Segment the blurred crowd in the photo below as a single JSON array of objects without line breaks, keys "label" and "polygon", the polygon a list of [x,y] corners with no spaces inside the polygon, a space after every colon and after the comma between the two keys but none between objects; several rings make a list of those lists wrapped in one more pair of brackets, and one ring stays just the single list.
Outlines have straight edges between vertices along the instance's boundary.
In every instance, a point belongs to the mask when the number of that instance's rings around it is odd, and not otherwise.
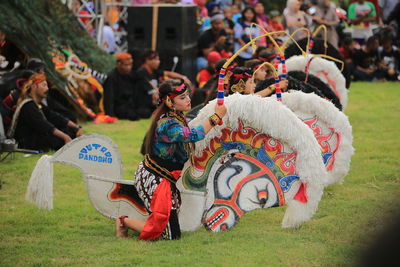
[{"label": "blurred crowd", "polygon": [[[312,32],[322,24],[327,28],[327,34],[320,30],[318,37],[327,39],[331,46],[340,52],[353,80],[366,81],[396,81],[400,80],[399,71],[400,49],[398,45],[400,10],[399,0],[386,0],[371,2],[360,0],[346,4],[340,0],[340,6],[329,0],[307,1],[287,0],[284,10],[266,10],[264,3],[257,0],[183,0],[165,2],[170,3],[197,5],[199,30],[198,39],[198,49],[196,61],[198,73],[194,81],[182,74],[160,69],[160,57],[157,51],[147,50],[141,59],[126,52],[116,53],[115,49],[116,41],[114,34],[118,21],[109,21],[104,27],[104,43],[100,46],[107,52],[115,56],[115,68],[110,71],[102,84],[104,91],[103,96],[96,96],[103,101],[105,115],[121,119],[136,120],[143,118],[149,118],[159,102],[158,88],[163,81],[170,79],[179,79],[192,87],[192,107],[203,105],[216,97],[219,70],[230,57],[252,39],[264,33],[259,27],[251,27],[252,23],[256,23],[269,32],[275,32],[273,36],[274,42],[268,38],[258,39],[256,51],[250,46],[239,54],[234,63],[229,66],[225,84],[226,93],[258,94],[266,98],[275,92],[277,85],[284,91],[288,88],[288,81],[284,80],[277,84],[273,82],[274,74],[269,68],[260,66],[265,62],[269,62],[273,65],[278,52],[273,42],[281,45],[287,41],[292,42],[285,33],[292,34],[295,42],[307,37],[306,31],[296,31],[301,28],[307,28]],[[11,137],[17,139],[21,147],[44,151],[58,148],[83,133],[77,118],[58,97],[51,94],[51,87],[46,78],[46,65],[38,58],[29,59],[26,65],[20,66],[16,63],[23,62],[14,56],[12,43],[8,41],[4,32],[0,32],[0,66],[2,74],[14,73],[16,68],[23,69],[13,76],[11,85],[0,84],[0,112],[4,131],[0,138]],[[133,5],[148,4],[148,0],[134,0]],[[134,69],[134,60],[140,61],[139,67]],[[84,24],[91,23],[86,20]]]},{"label": "blurred crowd", "polygon": [[[353,1],[346,6],[342,1],[340,6],[329,0],[308,1],[292,0],[287,0],[285,10],[265,10],[263,2],[259,1],[220,1],[216,0],[203,5],[207,9],[201,13],[204,21],[198,41],[199,55],[197,61],[200,74],[204,73],[204,69],[211,73],[215,71],[212,67],[218,57],[213,52],[218,52],[221,58],[228,58],[251,39],[264,33],[257,28],[250,29],[251,23],[257,23],[269,32],[285,30],[288,34],[294,34],[293,39],[297,41],[308,36],[306,31],[295,31],[301,28],[306,28],[313,32],[322,25],[326,26],[327,34],[320,30],[317,36],[321,38],[326,38],[329,43],[340,52],[349,68],[353,79],[362,81],[387,80],[396,81],[400,79],[399,72],[399,61],[398,30],[399,32],[398,21],[400,17],[400,4],[398,0],[386,0],[371,2],[361,0]],[[246,60],[259,57],[260,52],[266,51],[270,54],[277,54],[276,50],[268,38],[262,38],[257,43],[258,49],[254,52],[251,47],[239,54],[238,64],[243,65]],[[289,37],[284,34],[275,34],[274,37],[278,44],[283,44]],[[197,80],[199,87],[205,83],[203,79]],[[199,6],[200,11],[204,8]]]},{"label": "blurred crowd", "polygon": [[[250,0],[132,0],[131,5],[155,4],[159,3],[176,4],[188,4],[197,5],[198,39],[198,56],[196,60],[199,75],[194,83],[199,87],[205,84],[205,80],[215,71],[211,66],[219,59],[229,58],[251,39],[265,33],[257,27],[250,27],[251,23],[256,23],[268,32],[284,31],[289,34],[293,34],[294,40],[299,40],[307,36],[307,31],[295,31],[302,28],[306,28],[313,32],[321,26],[325,26],[327,32],[320,30],[317,36],[326,39],[335,48],[339,50],[349,68],[353,80],[369,81],[378,80],[399,80],[399,48],[398,44],[400,11],[399,0],[373,0],[369,1],[361,0],[340,1],[320,0],[287,0],[283,10],[269,10],[264,7],[272,5],[264,1]],[[107,9],[106,23],[103,29],[103,42],[101,46],[107,53],[114,54],[117,50],[117,46],[120,41],[117,32],[126,25],[119,17],[120,10],[117,5]],[[257,45],[260,51],[276,52],[273,44],[270,39],[266,37],[258,40]],[[239,55],[237,61],[239,65],[244,65],[245,61],[254,58],[255,51],[250,47]],[[74,8],[77,14],[89,14],[90,2],[83,7],[79,0],[75,0]],[[279,46],[289,39],[288,34],[278,33],[273,35]],[[81,17],[80,20],[85,26],[92,35],[93,29],[88,18]],[[217,52],[219,56],[213,53],[209,56],[209,52]]]},{"label": "blurred crowd", "polygon": [[[257,27],[250,27],[251,23],[256,23],[269,32],[284,31],[289,34],[293,34],[294,40],[299,40],[307,36],[307,31],[295,31],[302,28],[307,28],[312,32],[324,25],[327,32],[320,30],[317,36],[326,39],[335,48],[339,50],[349,68],[353,80],[369,81],[378,80],[399,80],[399,46],[398,46],[400,7],[398,0],[379,0],[366,1],[360,0],[346,1],[314,0],[286,0],[286,7],[282,10],[266,10],[264,1],[254,0],[210,0],[154,1],[139,0],[132,1],[132,5],[161,3],[190,4],[197,5],[197,20],[199,25],[198,42],[198,56],[196,61],[199,74],[195,82],[198,87],[202,87],[207,79],[214,71],[213,66],[219,58],[228,58],[250,40],[265,33]],[[117,19],[118,8],[114,7],[108,13],[103,32],[104,41],[102,47],[109,53],[115,53],[118,40],[114,34],[124,23]],[[277,52],[268,37],[258,40],[257,45],[259,51]],[[239,65],[244,65],[245,61],[253,58],[258,54],[250,47],[240,54],[237,61]],[[278,33],[273,36],[280,46],[289,38],[287,34]],[[219,56],[214,53],[209,52],[217,52]]]}]

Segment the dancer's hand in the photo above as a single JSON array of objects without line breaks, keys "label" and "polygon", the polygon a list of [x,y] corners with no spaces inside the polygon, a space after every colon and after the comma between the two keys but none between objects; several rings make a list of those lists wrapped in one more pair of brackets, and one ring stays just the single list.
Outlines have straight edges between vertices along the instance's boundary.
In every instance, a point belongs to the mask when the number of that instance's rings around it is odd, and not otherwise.
[{"label": "dancer's hand", "polygon": [[191,81],[185,76],[182,77],[182,78],[185,83],[191,88],[193,87],[193,85]]},{"label": "dancer's hand", "polygon": [[70,136],[61,131],[56,128],[55,128],[53,132],[53,135],[63,140],[64,143],[66,144],[70,142],[72,140]]},{"label": "dancer's hand", "polygon": [[159,101],[159,95],[158,91],[156,91],[151,95],[152,99],[152,103],[154,106],[158,106],[157,105]]},{"label": "dancer's hand", "polygon": [[80,127],[76,133],[76,137],[80,137],[80,136],[84,135],[83,129],[81,128]]},{"label": "dancer's hand", "polygon": [[215,107],[215,113],[221,118],[223,118],[225,115],[227,111],[227,109],[225,105],[223,103],[222,105],[216,104]]},{"label": "dancer's hand", "polygon": [[284,79],[280,81],[280,87],[283,92],[286,92],[288,88],[288,80],[286,79]]},{"label": "dancer's hand", "polygon": [[66,144],[70,142],[71,141],[72,141],[71,137],[65,134],[64,138],[63,139],[64,143]]}]

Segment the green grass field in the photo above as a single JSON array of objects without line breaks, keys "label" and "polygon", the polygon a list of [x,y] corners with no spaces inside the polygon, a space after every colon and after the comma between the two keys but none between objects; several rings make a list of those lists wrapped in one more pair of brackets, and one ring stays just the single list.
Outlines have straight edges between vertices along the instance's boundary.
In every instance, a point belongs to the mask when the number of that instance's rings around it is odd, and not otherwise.
[{"label": "green grass field", "polygon": [[[202,229],[195,232],[183,233],[182,240],[174,241],[146,242],[137,240],[137,234],[126,240],[115,239],[114,222],[97,213],[89,202],[81,173],[75,168],[59,164],[54,165],[54,209],[50,211],[40,210],[24,200],[27,182],[39,156],[24,157],[21,153],[0,163],[0,266],[180,266],[184,265],[201,266],[342,266],[355,265],[360,254],[383,228],[393,220],[393,215],[400,210],[400,145],[398,135],[400,131],[400,83],[353,83],[349,95],[349,105],[346,111],[353,128],[355,154],[352,159],[351,169],[343,184],[331,186],[326,189],[316,215],[299,229],[283,229],[280,225],[286,207],[258,210],[246,214],[232,230],[215,234]],[[124,167],[124,179],[132,179],[136,166],[142,158],[139,152],[141,141],[150,121],[146,120],[137,122],[122,121],[108,125],[84,124],[86,132],[94,132],[110,136],[121,150]]]}]

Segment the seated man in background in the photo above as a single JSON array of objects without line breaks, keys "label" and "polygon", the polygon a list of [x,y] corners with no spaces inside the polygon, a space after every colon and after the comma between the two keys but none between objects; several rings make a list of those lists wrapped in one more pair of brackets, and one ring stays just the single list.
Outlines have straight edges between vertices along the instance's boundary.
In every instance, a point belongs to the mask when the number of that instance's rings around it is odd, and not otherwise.
[{"label": "seated man in background", "polygon": [[119,118],[119,119],[138,120],[140,116],[137,114],[135,101],[136,95],[136,80],[132,71],[133,59],[130,53],[120,53],[116,55],[116,67],[109,73],[107,79],[103,82],[104,94],[104,107],[106,115]]},{"label": "seated man in background", "polygon": [[216,63],[222,59],[220,54],[216,51],[212,51],[207,55],[207,59],[208,63],[207,68],[205,68],[199,71],[196,78],[198,84],[198,88],[202,88],[213,75],[215,74],[216,70]]},{"label": "seated man in background", "polygon": [[384,80],[385,74],[378,66],[378,54],[379,42],[377,37],[372,36],[368,39],[365,47],[356,51],[353,56],[354,70],[354,79],[361,81],[367,81]]},{"label": "seated man in background", "polygon": [[360,45],[350,37],[345,37],[347,38],[344,38],[342,45],[339,49],[340,54],[342,55],[345,61],[345,63],[350,71],[351,75],[353,73],[354,69],[354,64],[353,60],[354,54],[357,50],[361,49]]},{"label": "seated man in background", "polygon": [[137,83],[137,87],[136,104],[138,108],[138,112],[140,116],[144,118],[148,118],[157,105],[158,101],[158,88],[161,83],[166,79],[181,79],[191,87],[192,85],[189,79],[185,76],[181,74],[171,71],[164,71],[159,68],[160,62],[159,54],[155,51],[150,50],[145,53],[143,57],[143,63],[140,68],[137,69],[136,73]]},{"label": "seated man in background", "polygon": [[83,133],[81,127],[45,106],[41,104],[42,100],[47,96],[49,90],[47,84],[45,74],[38,73],[31,76],[24,86],[18,102],[17,108],[14,114],[12,124],[8,133],[9,137],[16,139],[20,148],[32,149],[41,151],[56,150],[60,148],[65,144],[71,141],[71,138],[80,137]]},{"label": "seated man in background", "polygon": [[27,70],[23,70],[17,77],[14,88],[9,91],[8,95],[5,96],[0,102],[0,114],[2,115],[3,119],[3,124],[6,131],[7,131],[11,124],[12,119],[15,109],[16,111],[17,102],[21,94],[23,86],[34,73],[33,71]]},{"label": "seated man in background", "polygon": [[225,31],[224,16],[221,14],[216,14],[211,17],[211,28],[205,31],[199,36],[198,41],[198,48],[199,52],[197,60],[197,66],[198,70],[202,69],[207,67],[207,55],[212,51],[218,51],[223,49],[220,49],[226,45],[227,36],[227,32]]},{"label": "seated man in background", "polygon": [[[210,101],[216,98],[217,96],[218,83],[219,73],[222,67],[227,61],[227,59],[222,59],[215,63],[215,72],[201,88],[197,88],[193,93],[191,99],[192,107],[194,108],[199,105],[202,104],[206,104]],[[230,74],[231,74],[231,69],[237,65],[237,63],[231,63],[226,70],[226,79],[228,79]]]},{"label": "seated man in background", "polygon": [[383,36],[382,41],[382,45],[379,49],[379,62],[378,64],[380,69],[385,73],[385,77],[387,80],[394,81],[400,80],[400,73],[398,64],[400,59],[400,53],[399,48],[393,45],[393,40],[391,36]]},{"label": "seated man in background", "polygon": [[[46,105],[48,107],[52,110],[58,113],[72,121],[76,122],[78,121],[78,117],[69,103],[65,96],[52,86],[52,84],[48,83],[49,91],[47,97],[42,100],[42,104]],[[46,74],[46,65],[41,59],[37,58],[30,58],[27,63],[26,69],[32,71],[36,73]]]}]

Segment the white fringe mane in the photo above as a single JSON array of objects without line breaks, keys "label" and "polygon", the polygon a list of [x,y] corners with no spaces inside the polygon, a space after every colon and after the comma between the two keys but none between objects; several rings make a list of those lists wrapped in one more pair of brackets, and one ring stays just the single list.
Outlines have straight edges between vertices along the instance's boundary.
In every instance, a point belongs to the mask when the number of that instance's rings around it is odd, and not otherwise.
[{"label": "white fringe mane", "polygon": [[354,149],[352,145],[353,140],[352,133],[352,128],[346,115],[338,109],[331,102],[321,98],[313,93],[309,94],[293,90],[289,93],[285,93],[282,95],[283,103],[300,117],[306,114],[314,115],[330,128],[333,128],[335,132],[340,133],[340,144],[335,155],[335,163],[332,171],[328,171],[328,185],[338,183],[342,183],[350,168],[351,157],[354,153]]}]

